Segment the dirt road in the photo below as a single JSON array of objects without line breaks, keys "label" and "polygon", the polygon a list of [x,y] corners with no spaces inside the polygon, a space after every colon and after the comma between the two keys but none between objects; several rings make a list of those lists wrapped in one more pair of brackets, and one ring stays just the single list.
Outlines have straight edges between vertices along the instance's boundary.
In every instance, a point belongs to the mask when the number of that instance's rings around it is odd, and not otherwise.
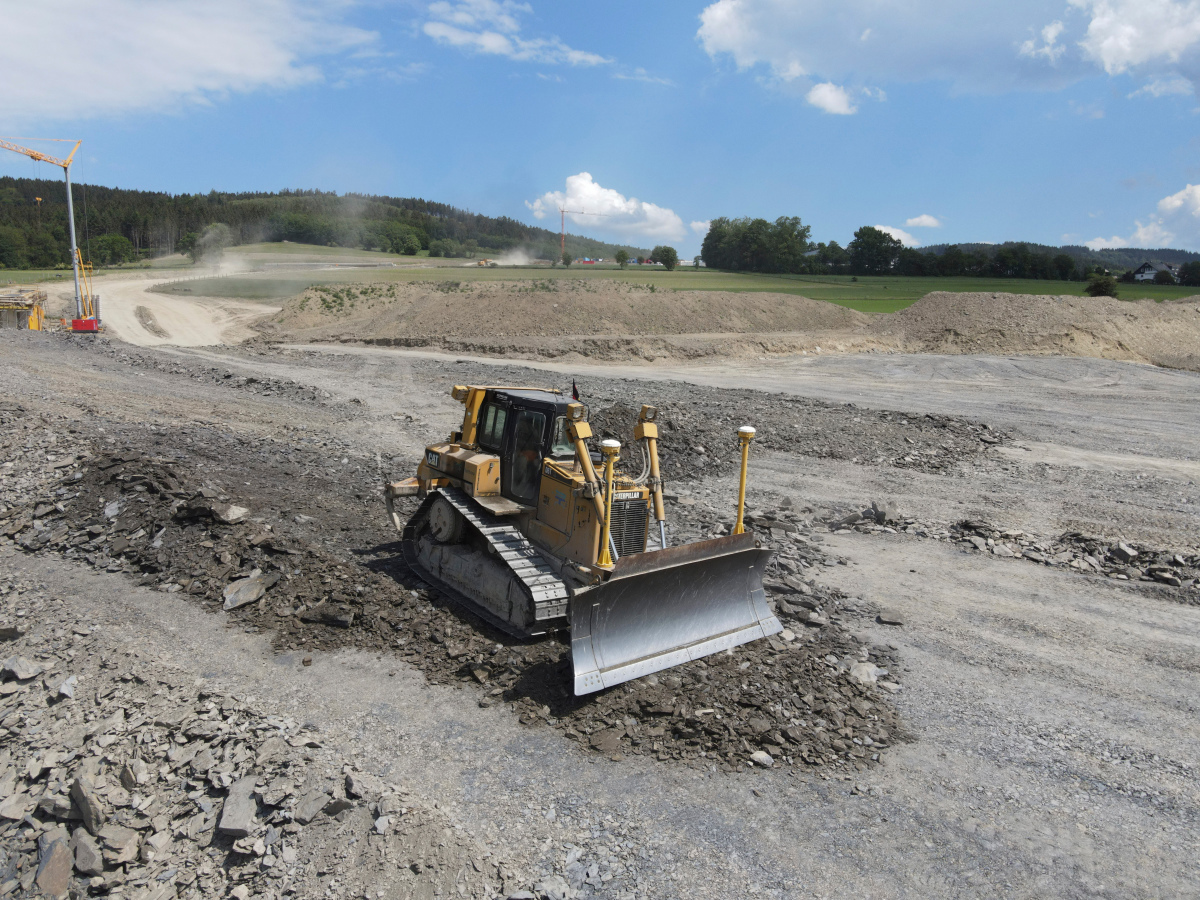
[{"label": "dirt road", "polygon": [[[177,346],[194,347],[236,344],[257,334],[248,327],[251,323],[276,312],[278,308],[259,303],[243,302],[222,298],[169,296],[153,292],[150,288],[170,278],[160,273],[140,273],[134,276],[115,275],[97,279],[93,288],[101,299],[101,316],[105,329],[114,337],[136,346]],[[72,304],[71,294],[58,282],[49,287],[59,308],[54,315],[65,315]]]},{"label": "dirt road", "polygon": [[[853,621],[863,640],[896,647],[905,686],[895,701],[915,740],[888,750],[883,766],[845,776],[748,770],[735,775],[662,765],[647,757],[603,758],[542,727],[523,726],[505,703],[480,709],[481,691],[464,684],[428,685],[419,671],[388,651],[317,653],[311,667],[273,650],[264,635],[230,632],[225,615],[206,611],[186,596],[133,587],[125,574],[96,574],[81,582],[79,564],[0,549],[0,566],[43,580],[56,595],[200,678],[311,722],[327,745],[437,803],[455,823],[526,866],[530,882],[568,870],[568,858],[597,864],[597,885],[581,884],[578,896],[729,897],[1188,896],[1200,890],[1194,846],[1200,835],[1200,729],[1196,717],[1200,608],[1150,594],[1142,586],[974,552],[917,534],[825,535],[824,548],[846,564],[822,566],[816,578],[859,599],[896,610],[903,628]],[[948,470],[913,470],[871,460],[776,452],[755,455],[753,502],[786,496],[800,509],[854,508],[886,496],[921,524],[949,523],[970,515],[1043,536],[1077,525],[1182,551],[1195,546],[1198,527],[1196,377],[1128,364],[1046,359],[862,357],[797,361],[789,368],[538,366],[562,382],[576,376],[596,407],[634,383],[645,398],[683,404],[699,383],[713,415],[738,417],[744,406],[714,385],[811,396],[910,414],[954,412],[1017,430],[1014,450],[965,459]],[[307,441],[329,472],[384,450],[398,469],[414,464],[423,442],[453,428],[456,406],[445,393],[449,385],[487,376],[541,378],[496,361],[464,361],[369,349],[93,352],[86,344],[4,334],[3,374],[17,404],[101,426],[121,445],[152,424],[156,441],[177,433],[180,455],[198,429],[247,441],[262,452],[245,457],[246,480],[284,477],[273,458],[288,441]],[[346,521],[369,514],[375,474],[341,475],[345,496],[312,513]],[[734,485],[724,474],[680,485],[696,501],[726,507]],[[339,527],[320,537],[339,542],[352,568],[357,535]],[[875,428],[857,407],[843,406],[845,430]],[[325,399],[301,402],[303,390]]]}]

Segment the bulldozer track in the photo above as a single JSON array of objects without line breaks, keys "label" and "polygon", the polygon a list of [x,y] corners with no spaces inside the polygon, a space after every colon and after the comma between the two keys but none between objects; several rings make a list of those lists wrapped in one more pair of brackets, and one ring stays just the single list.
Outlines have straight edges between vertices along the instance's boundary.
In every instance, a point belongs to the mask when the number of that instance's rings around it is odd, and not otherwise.
[{"label": "bulldozer track", "polygon": [[[505,632],[521,637],[527,637],[548,631],[556,619],[565,626],[569,593],[567,586],[547,563],[538,551],[515,526],[481,509],[471,498],[458,488],[444,487],[432,490],[405,527],[403,535],[403,550],[406,561],[421,577]],[[418,560],[417,543],[422,525],[433,503],[439,495],[447,500],[485,540],[496,555],[522,584],[533,600],[536,622],[548,626],[540,631],[525,632],[489,613],[453,586],[427,572]]]}]

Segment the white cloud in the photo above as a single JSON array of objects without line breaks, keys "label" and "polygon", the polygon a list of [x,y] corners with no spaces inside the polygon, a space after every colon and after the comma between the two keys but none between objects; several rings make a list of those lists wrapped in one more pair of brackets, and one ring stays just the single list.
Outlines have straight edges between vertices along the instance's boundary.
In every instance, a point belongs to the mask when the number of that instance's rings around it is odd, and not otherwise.
[{"label": "white cloud", "polygon": [[1043,57],[1053,64],[1066,52],[1067,46],[1056,43],[1064,28],[1062,21],[1055,21],[1044,27],[1041,33],[1042,43],[1039,47],[1033,39],[1028,40],[1021,44],[1019,50],[1020,56],[1033,57]]},{"label": "white cloud", "polygon": [[638,67],[631,72],[626,73],[622,72],[614,73],[613,78],[621,80],[636,81],[667,86],[674,86],[674,83],[669,79],[662,77],[652,75],[643,68]]},{"label": "white cloud", "polygon": [[858,107],[854,103],[845,89],[832,83],[821,83],[813,86],[806,96],[807,102],[827,113],[838,115],[851,115],[857,112]]},{"label": "white cloud", "polygon": [[932,215],[927,214],[923,214],[918,216],[907,219],[904,226],[909,227],[937,228],[942,226],[941,221]]},{"label": "white cloud", "polygon": [[590,66],[608,63],[613,61],[595,53],[573,49],[556,37],[540,38],[523,38],[520,34],[522,16],[532,13],[531,5],[510,0],[438,0],[427,7],[431,20],[424,23],[421,31],[439,43],[490,55],[499,55],[518,61],[529,61],[547,64],[564,64]]},{"label": "white cloud", "polygon": [[1158,205],[1159,212],[1164,215],[1169,215],[1182,211],[1200,219],[1200,185],[1188,184],[1183,190],[1162,199]]},{"label": "white cloud", "polygon": [[886,233],[898,240],[906,247],[915,247],[920,246],[920,242],[909,233],[901,229],[893,227],[881,225],[875,225],[874,227],[878,230]]},{"label": "white cloud", "polygon": [[699,220],[697,221],[692,221],[689,226],[694,233],[701,236],[706,235],[710,229],[711,224],[711,220]]},{"label": "white cloud", "polygon": [[842,85],[852,95],[858,85],[943,80],[959,91],[995,91],[1019,88],[1055,89],[1100,70],[1113,75],[1127,72],[1142,82],[1200,78],[1200,0],[1009,0],[1005,3],[966,3],[961,0],[910,0],[904,3],[882,3],[877,0],[714,0],[701,13],[697,38],[713,60],[730,59],[739,70],[765,69],[764,83],[782,86],[800,79]]},{"label": "white cloud", "polygon": [[1176,95],[1188,95],[1194,93],[1194,88],[1191,82],[1181,77],[1171,77],[1163,79],[1155,79],[1128,95],[1131,98],[1143,95],[1157,97]]},{"label": "white cloud", "polygon": [[1175,239],[1175,234],[1166,228],[1161,220],[1152,220],[1145,223],[1140,221],[1136,222],[1134,231],[1129,237],[1114,236],[1110,238],[1097,238],[1087,241],[1084,245],[1093,250],[1134,247],[1139,248],[1160,248],[1171,244]]},{"label": "white cloud", "polygon": [[1157,214],[1149,216],[1145,221],[1136,220],[1134,232],[1128,237],[1095,238],[1085,244],[1092,249],[1123,247],[1157,248],[1167,246],[1177,241],[1186,249],[1200,248],[1200,185],[1187,184],[1182,190],[1161,199],[1157,205]]},{"label": "white cloud", "polygon": [[682,220],[673,210],[623,195],[614,189],[602,187],[594,181],[590,173],[584,172],[566,178],[566,191],[548,192],[526,205],[537,219],[558,215],[560,209],[568,210],[567,218],[574,224],[614,233],[627,237],[638,237],[650,240],[682,240],[686,235],[686,229]]},{"label": "white cloud", "polygon": [[1119,74],[1146,64],[1177,63],[1200,44],[1200,3],[1195,0],[1068,0],[1071,6],[1081,9],[1091,17],[1086,34],[1080,45],[1089,59],[1100,65],[1110,74]]},{"label": "white cloud", "polygon": [[[182,104],[211,102],[226,95],[266,89],[287,89],[323,80],[320,57],[370,49],[377,35],[342,23],[346,4],[337,0],[263,0],[253,3],[219,0],[202,3],[158,3],[145,0],[108,0],[101,8],[81,0],[43,0],[37,3],[7,4],[4,11],[4,65],[9,74],[0,93],[0,119],[26,123],[128,113],[143,110],[172,110]],[[72,31],[72,23],[86,22],[84,32]]]}]

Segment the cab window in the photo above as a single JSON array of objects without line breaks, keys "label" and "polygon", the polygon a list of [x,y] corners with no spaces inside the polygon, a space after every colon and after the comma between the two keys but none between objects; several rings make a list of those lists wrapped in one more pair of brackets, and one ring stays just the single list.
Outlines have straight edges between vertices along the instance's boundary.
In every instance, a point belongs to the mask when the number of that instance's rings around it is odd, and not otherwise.
[{"label": "cab window", "polygon": [[543,413],[527,410],[520,410],[517,414],[517,421],[514,429],[512,449],[511,492],[514,498],[522,502],[531,503],[535,500],[539,482],[546,418]]},{"label": "cab window", "polygon": [[497,452],[500,448],[508,411],[502,407],[490,403],[485,406],[481,419],[477,440],[480,445]]},{"label": "cab window", "polygon": [[573,456],[575,451],[574,446],[569,437],[567,429],[567,420],[565,416],[560,416],[555,419],[552,441],[549,456],[556,459]]}]

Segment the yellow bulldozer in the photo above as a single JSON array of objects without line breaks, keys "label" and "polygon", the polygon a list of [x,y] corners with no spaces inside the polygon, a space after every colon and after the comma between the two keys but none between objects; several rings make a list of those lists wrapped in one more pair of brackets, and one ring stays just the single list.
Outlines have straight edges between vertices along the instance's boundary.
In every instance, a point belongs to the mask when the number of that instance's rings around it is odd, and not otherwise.
[{"label": "yellow bulldozer", "polygon": [[[401,534],[405,561],[425,580],[502,631],[523,639],[569,629],[576,696],[593,692],[782,631],[767,603],[761,578],[772,553],[743,525],[747,456],[754,428],[739,428],[742,464],[736,523],[729,536],[668,547],[655,406],[642,406],[634,434],[641,462],[639,475],[616,474],[621,443],[604,439],[595,457],[587,444],[593,436],[584,405],[550,389],[456,385],[450,393],[465,406],[462,425],[446,442],[428,445],[415,477],[384,483],[387,510]],[[396,499],[415,496],[423,501],[407,522],[396,511]]]}]

